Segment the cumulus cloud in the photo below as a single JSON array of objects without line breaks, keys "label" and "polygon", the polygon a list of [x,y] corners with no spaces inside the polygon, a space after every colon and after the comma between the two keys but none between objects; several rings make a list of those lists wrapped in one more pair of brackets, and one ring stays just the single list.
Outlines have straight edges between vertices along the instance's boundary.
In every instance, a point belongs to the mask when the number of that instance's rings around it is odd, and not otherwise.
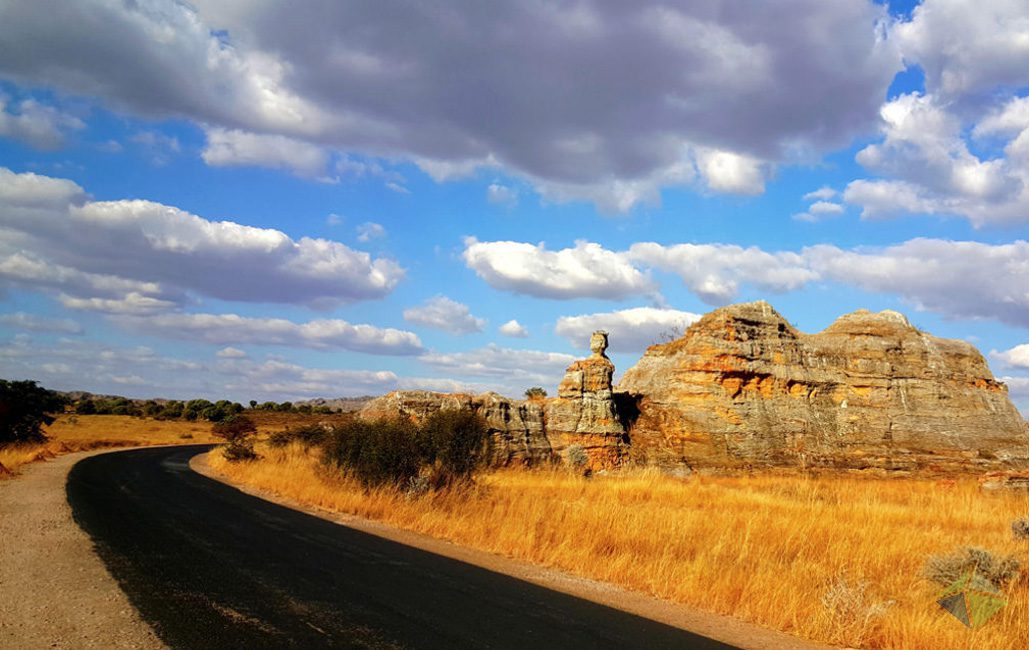
[{"label": "cumulus cloud", "polygon": [[37,332],[71,334],[81,334],[83,330],[82,326],[74,320],[66,319],[47,318],[24,312],[15,312],[13,313],[0,315],[0,325],[28,331]]},{"label": "cumulus cloud", "polygon": [[816,201],[814,200],[826,201],[835,197],[839,193],[834,189],[828,186],[824,186],[816,190],[806,193],[802,198],[806,201]]},{"label": "cumulus cloud", "polygon": [[226,300],[301,304],[327,306],[388,295],[405,273],[398,264],[326,239],[303,238],[295,240],[278,230],[247,226],[229,221],[211,221],[174,207],[143,200],[89,201],[75,183],[31,174],[19,174],[0,168],[0,188],[0,225],[8,234],[0,245],[0,278],[57,289],[81,298],[123,298],[131,292],[154,299],[182,302],[185,291]]},{"label": "cumulus cloud", "polygon": [[206,164],[214,166],[259,166],[286,169],[300,176],[315,178],[324,176],[329,160],[329,153],[319,146],[280,135],[268,135],[218,128],[211,128],[206,131],[207,144],[201,155]]},{"label": "cumulus cloud", "polygon": [[707,5],[646,3],[621,6],[589,1],[571,5],[530,3],[483,7],[473,4],[443,12],[421,8],[397,13],[371,1],[345,3],[317,0],[300,12],[278,3],[249,2],[230,5],[204,0],[195,3],[115,2],[42,3],[26,1],[6,3],[0,13],[0,74],[17,81],[48,84],[148,116],[179,116],[217,128],[281,136],[339,150],[411,160],[427,170],[497,167],[535,183],[545,196],[593,200],[601,196],[611,206],[624,210],[679,180],[684,151],[719,151],[702,165],[707,186],[716,191],[755,193],[764,183],[751,161],[788,161],[801,152],[822,152],[846,143],[872,126],[877,103],[900,66],[900,55],[885,34],[886,9],[871,2],[830,3],[808,0],[712,10]]},{"label": "cumulus cloud", "polygon": [[486,320],[472,315],[468,306],[453,300],[445,296],[440,295],[429,299],[422,305],[404,310],[403,315],[406,321],[456,334],[464,334],[481,332],[486,324]]},{"label": "cumulus cloud", "polygon": [[635,262],[677,274],[689,289],[707,303],[718,305],[731,301],[738,294],[740,282],[746,282],[768,291],[783,292],[795,290],[816,279],[817,274],[808,268],[801,254],[789,252],[768,252],[756,247],[745,248],[726,244],[682,244],[667,246],[651,242],[633,244],[628,252],[628,258]]},{"label": "cumulus cloud", "polygon": [[[757,247],[745,248],[729,244],[689,244],[667,245],[645,242],[632,245],[628,251],[612,251],[590,243],[589,258],[605,261],[584,265],[589,269],[611,269],[614,265],[625,266],[619,277],[647,279],[640,285],[652,291],[653,287],[645,272],[652,267],[676,274],[693,293],[709,304],[722,305],[736,298],[743,284],[778,293],[794,291],[816,281],[831,281],[869,291],[894,294],[918,309],[933,311],[952,318],[992,319],[1018,326],[1029,326],[1029,293],[1025,281],[1029,268],[1029,243],[1020,240],[1007,244],[920,238],[887,247],[846,249],[831,245],[812,246],[796,251],[767,251]],[[583,297],[614,298],[630,296],[634,291],[619,285],[607,292],[595,289],[599,281],[591,274],[580,285],[566,279],[549,280],[559,266],[554,256],[578,249],[550,252],[539,246],[512,242],[472,243],[482,249],[466,256],[470,266],[494,287],[545,297]]]},{"label": "cumulus cloud", "polygon": [[508,241],[480,242],[474,238],[466,238],[463,258],[467,266],[494,288],[545,298],[564,299],[587,297],[615,300],[642,293],[651,293],[654,288],[649,276],[635,268],[625,255],[606,250],[596,243],[578,241],[574,247],[553,251],[547,250],[542,242],[537,245]]},{"label": "cumulus cloud", "polygon": [[398,376],[391,371],[311,368],[280,360],[270,360],[259,362],[242,359],[224,359],[214,369],[223,376],[225,392],[235,395],[252,396],[257,399],[290,400],[320,397],[355,396],[384,393],[397,388]]},{"label": "cumulus cloud", "polygon": [[84,123],[78,118],[31,99],[20,101],[16,107],[10,107],[8,99],[0,93],[0,137],[7,137],[21,141],[37,149],[50,150],[60,148],[64,143],[68,132],[84,128]]},{"label": "cumulus cloud", "polygon": [[895,294],[916,307],[954,318],[986,318],[1024,327],[1029,326],[1029,288],[1025,280],[1029,273],[1029,243],[1021,241],[998,245],[972,242],[920,238],[880,249],[844,250],[834,246],[816,246],[804,251],[805,258],[822,277],[868,291]]},{"label": "cumulus cloud", "polygon": [[639,307],[619,311],[560,317],[555,327],[555,333],[567,339],[576,348],[588,348],[590,334],[597,330],[603,330],[609,333],[610,350],[614,352],[641,352],[646,348],[667,338],[678,338],[688,326],[700,319],[700,314],[672,309],[664,309],[649,307]]},{"label": "cumulus cloud", "polygon": [[380,224],[373,222],[365,222],[356,227],[357,236],[357,240],[361,242],[367,242],[373,239],[385,237],[386,233],[386,229]]},{"label": "cumulus cloud", "polygon": [[321,349],[341,349],[383,355],[415,355],[423,352],[420,339],[412,332],[363,324],[355,325],[341,319],[320,319],[302,323],[276,318],[250,318],[234,314],[166,313],[143,317],[125,317],[118,320],[126,326],[144,333],[216,344],[243,344],[277,345]]},{"label": "cumulus cloud", "polygon": [[990,356],[1000,361],[1008,367],[1015,368],[1029,369],[1029,344],[1021,344],[1004,351],[991,351]]},{"label": "cumulus cloud", "polygon": [[1024,64],[1029,57],[1029,42],[1025,37],[1028,16],[1026,4],[1018,0],[997,0],[979,5],[955,0],[925,0],[914,9],[911,21],[901,23],[894,27],[891,34],[906,59],[917,62],[925,72],[927,90],[949,101],[974,99],[992,93],[996,87],[1015,88],[1029,85],[1029,68]]},{"label": "cumulus cloud", "polygon": [[514,338],[528,338],[529,332],[527,328],[521,324],[516,319],[512,319],[503,324],[498,327],[498,330],[502,335]]}]

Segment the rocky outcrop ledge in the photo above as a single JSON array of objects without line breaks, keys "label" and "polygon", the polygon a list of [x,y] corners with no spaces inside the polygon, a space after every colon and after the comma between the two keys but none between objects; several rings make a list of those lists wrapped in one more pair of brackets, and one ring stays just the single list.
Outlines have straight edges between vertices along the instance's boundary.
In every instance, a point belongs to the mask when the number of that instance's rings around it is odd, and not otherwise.
[{"label": "rocky outcrop ledge", "polygon": [[357,413],[363,419],[403,417],[417,422],[442,409],[468,408],[482,416],[487,423],[493,442],[495,463],[499,465],[523,464],[534,465],[566,459],[570,449],[581,447],[587,468],[598,469],[616,466],[622,462],[628,451],[625,427],[618,415],[612,389],[613,363],[606,357],[607,333],[597,331],[591,338],[592,357],[574,362],[567,370],[555,399],[512,400],[492,392],[479,395],[441,393],[426,391],[395,391],[371,401]]}]

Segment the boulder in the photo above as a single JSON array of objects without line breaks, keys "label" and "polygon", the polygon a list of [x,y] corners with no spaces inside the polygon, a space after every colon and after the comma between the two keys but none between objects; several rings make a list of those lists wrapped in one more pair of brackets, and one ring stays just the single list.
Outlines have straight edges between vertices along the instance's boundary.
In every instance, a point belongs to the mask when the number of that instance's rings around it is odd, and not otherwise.
[{"label": "boulder", "polygon": [[729,306],[707,314],[676,341],[651,346],[637,365],[626,372],[615,393],[640,411],[629,432],[633,453],[653,464],[728,467],[774,465],[817,466],[857,468],[965,470],[978,467],[1021,466],[1029,462],[1029,434],[1003,383],[994,379],[982,355],[968,342],[938,338],[914,328],[903,315],[892,311],[873,313],[862,310],[843,316],[819,334],[803,334],[764,301]]}]

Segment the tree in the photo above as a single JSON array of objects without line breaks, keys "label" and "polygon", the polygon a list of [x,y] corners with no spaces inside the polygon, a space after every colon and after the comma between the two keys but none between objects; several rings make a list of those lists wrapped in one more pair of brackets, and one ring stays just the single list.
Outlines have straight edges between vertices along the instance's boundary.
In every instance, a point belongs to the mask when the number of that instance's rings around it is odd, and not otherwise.
[{"label": "tree", "polygon": [[234,415],[215,423],[212,427],[213,434],[226,440],[227,444],[223,453],[227,460],[232,461],[253,460],[259,458],[254,450],[254,438],[257,432],[256,426],[251,419],[243,415]]},{"label": "tree", "polygon": [[525,394],[526,398],[531,400],[534,399],[542,399],[547,397],[547,392],[544,388],[536,386],[526,389]]},{"label": "tree", "polygon": [[14,381],[0,380],[0,445],[13,443],[42,442],[48,438],[42,431],[42,426],[52,424],[54,419],[50,414],[63,410],[66,400],[56,393],[41,387],[34,381]]},{"label": "tree", "polygon": [[259,403],[255,400],[250,400],[249,402],[249,406],[251,410],[253,410],[257,408],[258,404]]}]

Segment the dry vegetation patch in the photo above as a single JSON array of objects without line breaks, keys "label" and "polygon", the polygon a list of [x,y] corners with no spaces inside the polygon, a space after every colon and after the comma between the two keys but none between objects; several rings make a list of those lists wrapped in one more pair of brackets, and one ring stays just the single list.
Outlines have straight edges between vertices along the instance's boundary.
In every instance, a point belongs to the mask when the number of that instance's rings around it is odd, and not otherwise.
[{"label": "dry vegetation patch", "polygon": [[13,473],[26,464],[55,457],[65,453],[112,447],[219,442],[211,435],[211,423],[168,420],[158,420],[116,415],[81,415],[65,414],[57,416],[53,423],[44,428],[48,441],[0,447],[0,463]]},{"label": "dry vegetation patch", "polygon": [[1029,590],[1024,579],[1006,586],[1007,607],[984,627],[969,631],[935,604],[941,589],[921,575],[927,558],[970,546],[1027,559],[1029,549],[1012,535],[1012,521],[1029,511],[1029,496],[1022,494],[983,494],[971,477],[944,485],[932,480],[836,476],[769,475],[669,477],[652,470],[628,472],[586,479],[566,471],[503,470],[482,476],[474,486],[413,496],[402,488],[368,489],[329,470],[320,460],[319,450],[294,443],[275,448],[259,444],[260,462],[228,463],[214,453],[210,463],[234,481],[283,495],[309,505],[366,517],[487,551],[525,560],[757,623],[819,641],[871,648],[929,649],[986,647],[997,650],[1024,649],[1029,620]]}]

